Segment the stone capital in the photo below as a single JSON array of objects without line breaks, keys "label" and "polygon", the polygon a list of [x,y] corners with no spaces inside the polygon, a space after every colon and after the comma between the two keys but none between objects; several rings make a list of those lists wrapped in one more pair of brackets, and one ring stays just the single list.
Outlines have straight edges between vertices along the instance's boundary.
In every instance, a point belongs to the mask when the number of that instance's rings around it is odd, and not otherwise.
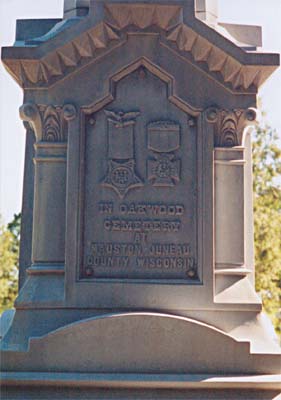
[{"label": "stone capital", "polygon": [[215,147],[230,147],[241,146],[243,142],[243,134],[245,129],[250,125],[255,125],[256,117],[257,114],[255,108],[249,108],[247,109],[233,109],[231,110],[221,109],[217,111],[217,117],[215,129],[215,136],[214,140],[215,144]]},{"label": "stone capital", "polygon": [[26,102],[20,108],[20,116],[22,120],[32,128],[35,133],[36,138],[36,142],[42,142],[61,143],[67,141],[67,133],[62,119],[69,121],[75,118],[77,114],[75,106],[72,104],[66,104],[62,107],[53,105],[38,105],[31,102]]}]

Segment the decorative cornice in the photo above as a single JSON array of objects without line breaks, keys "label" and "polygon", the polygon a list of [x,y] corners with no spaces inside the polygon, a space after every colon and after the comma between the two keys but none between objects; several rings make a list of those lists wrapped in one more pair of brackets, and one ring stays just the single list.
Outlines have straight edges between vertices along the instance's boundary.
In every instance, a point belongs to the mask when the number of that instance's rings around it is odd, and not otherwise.
[{"label": "decorative cornice", "polygon": [[246,127],[250,125],[253,125],[256,118],[256,113],[254,109],[250,109],[242,110],[244,109],[224,110],[225,109],[217,111],[217,118],[215,128],[215,138],[214,136],[215,147],[228,147],[241,146],[243,139],[243,133]]},{"label": "decorative cornice", "polygon": [[222,50],[205,38],[183,23],[173,29],[167,36],[167,40],[174,43],[179,51],[190,56],[191,59],[197,63],[204,63],[207,70],[214,77],[229,85],[232,90],[246,91],[250,89],[256,90],[265,80],[268,76],[268,66],[256,65],[244,65],[233,57]]},{"label": "decorative cornice", "polygon": [[[177,5],[153,4],[111,3],[104,6],[104,20],[96,25],[83,31],[83,22],[81,22],[80,34],[67,42],[68,31],[61,32],[60,36],[65,35],[65,44],[56,47],[56,43],[63,43],[62,37],[60,41],[51,38],[48,43],[44,42],[39,46],[32,48],[4,48],[3,55],[4,64],[20,85],[24,87],[48,87],[74,71],[93,61],[98,56],[127,40],[126,32],[131,29],[148,33],[147,29],[159,30],[161,44],[175,51],[190,62],[234,92],[242,93],[246,92],[255,93],[259,87],[276,68],[278,60],[270,55],[256,54],[247,54],[233,44],[226,42],[227,51],[222,48],[224,39],[216,40],[206,30],[214,31],[198,21],[190,26],[183,23],[183,8]],[[48,44],[48,53],[41,58],[39,54],[45,53],[44,48]],[[50,40],[54,40],[53,45]]]},{"label": "decorative cornice", "polygon": [[75,69],[80,67],[93,58],[98,55],[100,50],[107,48],[111,41],[115,41],[120,39],[117,33],[108,25],[103,22],[83,33],[71,41],[51,52],[39,59],[5,59],[4,62],[13,76],[20,85],[24,87],[40,86],[41,87],[48,86],[58,80],[70,73]]},{"label": "decorative cornice", "polygon": [[153,25],[154,25],[166,31],[182,22],[183,18],[183,10],[181,6],[177,5],[144,4],[107,4],[105,7],[105,21],[117,30],[122,30],[131,24],[140,29],[145,29]]}]

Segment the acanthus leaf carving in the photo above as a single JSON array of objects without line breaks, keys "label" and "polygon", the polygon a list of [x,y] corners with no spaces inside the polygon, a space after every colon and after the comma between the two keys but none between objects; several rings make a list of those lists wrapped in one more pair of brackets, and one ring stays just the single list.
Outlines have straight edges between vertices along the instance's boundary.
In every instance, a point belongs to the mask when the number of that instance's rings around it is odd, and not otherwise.
[{"label": "acanthus leaf carving", "polygon": [[28,123],[35,134],[37,142],[64,142],[67,140],[67,136],[65,127],[64,120],[69,120],[74,118],[76,114],[76,110],[74,106],[70,104],[65,105],[63,108],[59,106],[47,105],[38,105],[31,102],[27,102],[22,105],[19,110],[21,119],[25,122]]},{"label": "acanthus leaf carving", "polygon": [[65,141],[65,139],[64,134],[62,130],[61,115],[61,108],[57,108],[51,105],[50,105],[45,108],[45,110],[42,110],[43,124],[42,140],[44,141],[51,142],[61,142]]},{"label": "acanthus leaf carving", "polygon": [[253,124],[256,117],[256,112],[252,109],[239,109],[227,110],[223,109],[218,112],[218,116],[216,124],[214,141],[216,147],[228,147],[241,146],[243,139],[243,134],[244,130],[248,125]]}]

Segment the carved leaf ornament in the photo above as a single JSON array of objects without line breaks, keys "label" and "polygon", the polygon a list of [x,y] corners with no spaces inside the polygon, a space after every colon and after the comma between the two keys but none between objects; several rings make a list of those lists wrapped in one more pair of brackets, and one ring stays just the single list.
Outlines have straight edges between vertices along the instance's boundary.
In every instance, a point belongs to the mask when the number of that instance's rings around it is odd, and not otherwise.
[{"label": "carved leaf ornament", "polygon": [[46,141],[56,142],[63,141],[63,138],[61,132],[59,112],[52,106],[48,106],[44,112],[43,117],[43,140]]},{"label": "carved leaf ornament", "polygon": [[256,113],[253,109],[249,109],[245,110],[241,109],[237,109],[233,110],[222,110],[218,113],[218,117],[215,130],[215,147],[232,147],[242,145],[243,136],[244,130],[246,126],[252,124],[256,117]]}]

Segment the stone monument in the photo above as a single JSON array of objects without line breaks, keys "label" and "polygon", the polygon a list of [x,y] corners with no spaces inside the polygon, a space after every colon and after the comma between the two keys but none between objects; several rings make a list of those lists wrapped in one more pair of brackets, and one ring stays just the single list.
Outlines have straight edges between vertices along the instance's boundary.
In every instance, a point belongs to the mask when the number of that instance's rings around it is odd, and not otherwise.
[{"label": "stone monument", "polygon": [[24,90],[24,101],[20,111],[27,133],[22,218],[19,294],[14,309],[2,316],[2,393],[5,398],[84,399],[175,398],[194,399],[274,399],[281,390],[281,353],[268,328],[254,284],[251,148],[250,131],[256,117],[255,111],[257,90],[279,65],[279,55],[259,53],[260,28],[218,23],[216,1],[172,0],[66,0],[63,20],[18,20],[15,45],[2,49],[2,60],[8,71]]}]

